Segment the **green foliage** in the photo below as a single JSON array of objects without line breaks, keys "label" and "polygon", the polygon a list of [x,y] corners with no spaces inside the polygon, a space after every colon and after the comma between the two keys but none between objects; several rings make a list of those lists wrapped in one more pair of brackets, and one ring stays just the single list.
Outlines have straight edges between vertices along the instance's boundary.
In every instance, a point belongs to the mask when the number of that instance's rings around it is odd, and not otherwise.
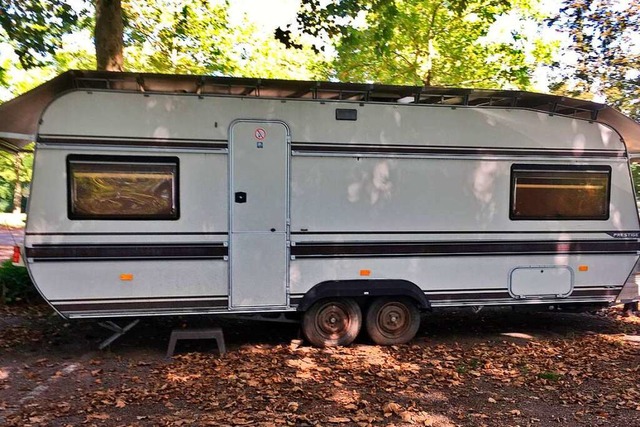
[{"label": "green foliage", "polygon": [[640,163],[632,162],[631,165],[631,170],[633,181],[636,197],[637,200],[640,200]]},{"label": "green foliage", "polygon": [[227,6],[216,2],[179,0],[158,0],[154,2],[124,2],[123,9],[125,16],[125,44],[130,47],[125,52],[125,69],[137,69],[141,66],[147,71],[204,74],[209,73],[226,74],[233,68],[226,53],[232,50],[233,44],[232,38],[227,36],[231,31],[227,23]]},{"label": "green foliage", "polygon": [[256,27],[245,22],[240,25],[232,25],[229,21],[228,4],[219,2],[176,0],[160,0],[153,3],[128,1],[123,3],[125,18],[125,69],[137,71],[172,73],[228,75],[247,77],[309,79],[317,75],[316,71],[319,60],[309,47],[297,51],[289,51],[269,34],[261,34]]},{"label": "green foliage", "polygon": [[602,0],[564,0],[558,15],[549,21],[549,25],[566,34],[572,42],[566,56],[574,55],[576,59],[573,63],[557,62],[554,66],[556,75],[552,90],[576,96],[589,97],[593,94],[605,97],[608,104],[612,105],[639,121],[640,119],[640,44],[638,37],[640,33],[640,3],[636,1]]},{"label": "green foliage", "polygon": [[[545,45],[530,28],[542,23],[542,16],[535,12],[536,0],[467,0],[445,2],[438,0],[372,0],[367,2],[331,1],[324,7],[316,0],[304,1],[297,20],[304,32],[317,37],[326,35],[335,43],[337,54],[332,77],[342,81],[373,81],[385,83],[419,85],[449,85],[483,87],[509,87],[528,88],[533,71],[538,64],[550,60],[551,46]],[[280,32],[280,39],[291,44],[291,32]]]},{"label": "green foliage", "polygon": [[1,303],[8,304],[24,301],[28,301],[34,298],[37,294],[35,287],[31,281],[26,268],[14,266],[10,260],[6,260],[0,266],[0,289]]},{"label": "green foliage", "polygon": [[562,374],[550,371],[546,371],[538,374],[538,378],[553,381],[557,381],[561,379],[562,379]]},{"label": "green foliage", "polygon": [[6,0],[0,3],[0,26],[5,34],[0,34],[0,39],[9,39],[19,59],[21,65],[25,68],[30,68],[48,63],[48,58],[60,48],[62,43],[62,36],[69,33],[79,25],[81,14],[73,9],[65,0]]},{"label": "green foliage", "polygon": [[15,208],[14,203],[14,194],[17,182],[19,179],[21,192],[20,199],[25,195],[25,189],[31,181],[33,162],[33,154],[29,152],[17,153],[17,154],[0,151],[0,212],[10,212]]}]

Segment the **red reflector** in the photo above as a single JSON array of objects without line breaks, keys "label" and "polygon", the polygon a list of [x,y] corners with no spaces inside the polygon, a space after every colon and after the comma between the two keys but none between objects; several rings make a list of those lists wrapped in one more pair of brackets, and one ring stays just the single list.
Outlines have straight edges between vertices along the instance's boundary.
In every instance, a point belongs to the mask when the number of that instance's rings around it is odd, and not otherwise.
[{"label": "red reflector", "polygon": [[13,247],[13,251],[12,262],[15,263],[19,263],[20,261],[20,250],[19,246],[15,246]]}]

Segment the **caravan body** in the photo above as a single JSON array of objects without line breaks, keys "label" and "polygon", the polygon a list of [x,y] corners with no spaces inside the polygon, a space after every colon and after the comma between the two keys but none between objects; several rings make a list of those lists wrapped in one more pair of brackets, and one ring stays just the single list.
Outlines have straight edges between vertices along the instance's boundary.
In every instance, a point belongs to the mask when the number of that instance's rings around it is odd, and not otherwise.
[{"label": "caravan body", "polygon": [[472,102],[473,92],[453,93],[433,102],[421,89],[362,85],[316,84],[297,82],[257,82],[178,76],[140,76],[102,73],[99,79],[87,72],[73,74],[73,87],[53,97],[39,118],[36,155],[25,240],[25,259],[35,284],[49,303],[65,317],[81,318],[224,313],[305,312],[304,333],[318,344],[348,344],[365,311],[367,328],[377,343],[404,342],[415,333],[417,309],[472,306],[535,306],[578,307],[610,304],[616,300],[638,260],[639,223],[627,150],[617,128],[598,122],[595,107],[563,110],[542,96],[502,93],[481,104]]}]

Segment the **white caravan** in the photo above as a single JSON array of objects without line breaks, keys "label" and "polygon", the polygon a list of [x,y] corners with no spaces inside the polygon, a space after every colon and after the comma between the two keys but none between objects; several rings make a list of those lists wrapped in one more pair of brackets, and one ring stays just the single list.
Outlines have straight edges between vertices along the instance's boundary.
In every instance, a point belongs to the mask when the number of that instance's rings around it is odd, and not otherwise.
[{"label": "white caravan", "polygon": [[32,278],[41,294],[61,315],[70,318],[114,318],[164,315],[301,312],[304,335],[315,345],[348,345],[364,327],[374,342],[384,344],[407,343],[417,332],[421,311],[447,307],[515,306],[576,309],[609,305],[631,290],[630,276],[638,259],[639,221],[629,164],[629,144],[640,146],[640,126],[609,107],[581,100],[518,92],[143,74],[71,71],[0,107],[0,137],[7,149],[16,149],[33,139],[37,144],[23,255]]}]

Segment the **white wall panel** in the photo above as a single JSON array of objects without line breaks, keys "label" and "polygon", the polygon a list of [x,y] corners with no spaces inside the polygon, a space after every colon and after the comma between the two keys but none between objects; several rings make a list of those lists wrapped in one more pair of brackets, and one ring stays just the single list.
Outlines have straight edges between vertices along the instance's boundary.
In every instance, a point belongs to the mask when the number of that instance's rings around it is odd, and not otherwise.
[{"label": "white wall panel", "polygon": [[[207,261],[138,261],[60,262],[38,262],[30,264],[30,271],[39,288],[47,299],[59,300],[164,297],[228,295],[228,277],[227,262],[223,261],[205,260]],[[131,274],[134,278],[128,282],[120,279],[120,274]]]}]

